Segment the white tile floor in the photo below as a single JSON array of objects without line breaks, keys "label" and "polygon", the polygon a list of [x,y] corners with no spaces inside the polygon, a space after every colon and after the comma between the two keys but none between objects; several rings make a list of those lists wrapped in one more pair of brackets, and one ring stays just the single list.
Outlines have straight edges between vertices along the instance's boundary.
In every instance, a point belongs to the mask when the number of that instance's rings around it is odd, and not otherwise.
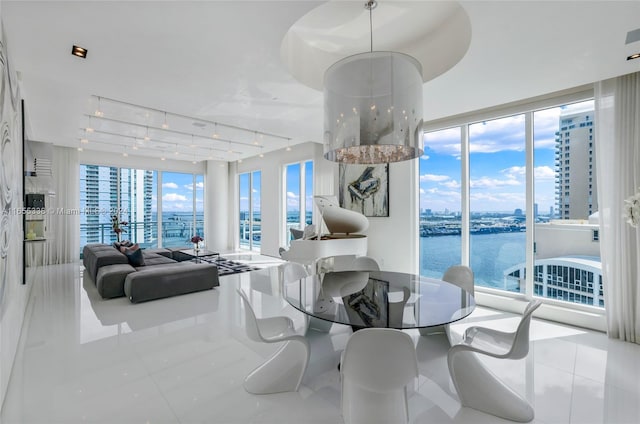
[{"label": "white tile floor", "polygon": [[[213,290],[133,305],[126,299],[101,300],[91,280],[83,281],[83,267],[78,264],[50,266],[39,271],[38,282],[34,284],[21,344],[1,415],[2,423],[325,423],[341,423],[339,377],[335,364],[352,330],[335,325],[330,333],[310,332],[311,363],[299,392],[264,396],[249,395],[242,388],[243,378],[273,350],[274,346],[256,344],[246,338],[235,287],[259,287],[265,294],[254,291],[252,301],[259,314],[288,314],[302,327],[303,317],[278,298],[266,294],[273,289],[248,273],[222,277],[220,287]],[[528,358],[518,361],[486,360],[491,369],[518,391],[526,394],[535,406],[537,423],[640,423],[640,346],[608,339],[604,334],[534,319],[532,326],[533,347]],[[410,394],[411,423],[497,423],[505,421],[460,406],[448,376],[445,357],[448,341],[442,336],[420,337],[416,331],[409,331],[416,343],[421,375]],[[479,307],[468,321],[507,328],[515,327],[519,317]],[[273,259],[257,256],[237,257],[264,266],[273,265]],[[454,332],[461,332],[465,324],[454,326]]]}]

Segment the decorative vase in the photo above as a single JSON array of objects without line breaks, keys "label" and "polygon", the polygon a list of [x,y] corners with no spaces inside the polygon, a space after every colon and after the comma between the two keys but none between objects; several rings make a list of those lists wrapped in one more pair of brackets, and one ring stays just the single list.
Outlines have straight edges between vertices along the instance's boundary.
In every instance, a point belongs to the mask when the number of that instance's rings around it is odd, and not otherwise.
[{"label": "decorative vase", "polygon": [[200,248],[199,243],[195,243],[194,245],[194,249],[196,256],[198,256]]}]

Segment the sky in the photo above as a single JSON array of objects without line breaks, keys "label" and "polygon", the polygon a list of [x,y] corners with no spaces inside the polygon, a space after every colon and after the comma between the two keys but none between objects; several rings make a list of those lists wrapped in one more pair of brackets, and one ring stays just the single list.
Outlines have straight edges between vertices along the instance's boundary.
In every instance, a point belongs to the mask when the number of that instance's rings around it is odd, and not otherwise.
[{"label": "sky", "polygon": [[[517,209],[525,210],[525,118],[523,114],[471,124],[469,128],[470,154],[470,206],[472,212],[505,212],[512,213]],[[439,212],[447,210],[454,212],[460,211],[461,153],[460,128],[453,128],[424,134],[424,154],[419,160],[420,186],[420,208]],[[534,112],[534,155],[535,201],[538,205],[539,214],[547,214],[555,201],[555,132],[558,131],[560,114],[593,109],[593,100],[570,105],[542,110]]]},{"label": "sky", "polygon": [[[193,199],[194,195],[193,174],[178,173],[170,172],[162,172],[162,210],[169,212],[178,212],[189,213],[193,211]],[[204,198],[204,183],[202,175],[196,175],[196,211],[203,212],[204,210],[203,204]],[[154,212],[157,198],[155,192],[153,198]]]}]

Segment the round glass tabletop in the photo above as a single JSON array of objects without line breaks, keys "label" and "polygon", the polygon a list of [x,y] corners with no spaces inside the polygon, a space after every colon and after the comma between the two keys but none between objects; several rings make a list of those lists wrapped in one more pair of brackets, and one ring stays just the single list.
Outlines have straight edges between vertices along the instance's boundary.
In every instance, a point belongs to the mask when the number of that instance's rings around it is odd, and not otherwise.
[{"label": "round glass tabletop", "polygon": [[305,314],[324,320],[356,327],[381,327],[403,329],[431,327],[450,323],[468,316],[475,308],[474,298],[470,293],[455,285],[441,280],[403,273],[383,271],[341,271],[309,276],[291,283],[285,284],[283,294],[288,303]]}]

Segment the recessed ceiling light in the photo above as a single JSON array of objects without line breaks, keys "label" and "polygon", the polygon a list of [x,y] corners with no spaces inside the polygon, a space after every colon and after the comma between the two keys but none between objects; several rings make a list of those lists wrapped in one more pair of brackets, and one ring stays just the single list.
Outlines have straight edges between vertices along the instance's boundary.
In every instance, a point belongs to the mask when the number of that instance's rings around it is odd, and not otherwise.
[{"label": "recessed ceiling light", "polygon": [[83,148],[82,147],[78,147],[77,150],[79,151],[83,151]]},{"label": "recessed ceiling light", "polygon": [[129,156],[128,155],[128,153],[124,152],[122,155],[125,157]]},{"label": "recessed ceiling light", "polygon": [[72,55],[82,58],[86,58],[88,51],[87,49],[76,45],[73,45],[71,53],[72,53]]},{"label": "recessed ceiling light", "polygon": [[264,154],[260,153],[262,154],[259,154],[259,157],[262,158],[264,157]]},{"label": "recessed ceiling light", "polygon": [[89,142],[89,140],[85,138],[83,138],[79,141],[84,144],[88,144]]},{"label": "recessed ceiling light", "polygon": [[627,57],[627,60],[631,60],[640,58],[640,53],[635,53],[637,54],[633,54]]},{"label": "recessed ceiling light", "polygon": [[165,161],[165,157],[163,157],[159,158],[163,161]]}]

